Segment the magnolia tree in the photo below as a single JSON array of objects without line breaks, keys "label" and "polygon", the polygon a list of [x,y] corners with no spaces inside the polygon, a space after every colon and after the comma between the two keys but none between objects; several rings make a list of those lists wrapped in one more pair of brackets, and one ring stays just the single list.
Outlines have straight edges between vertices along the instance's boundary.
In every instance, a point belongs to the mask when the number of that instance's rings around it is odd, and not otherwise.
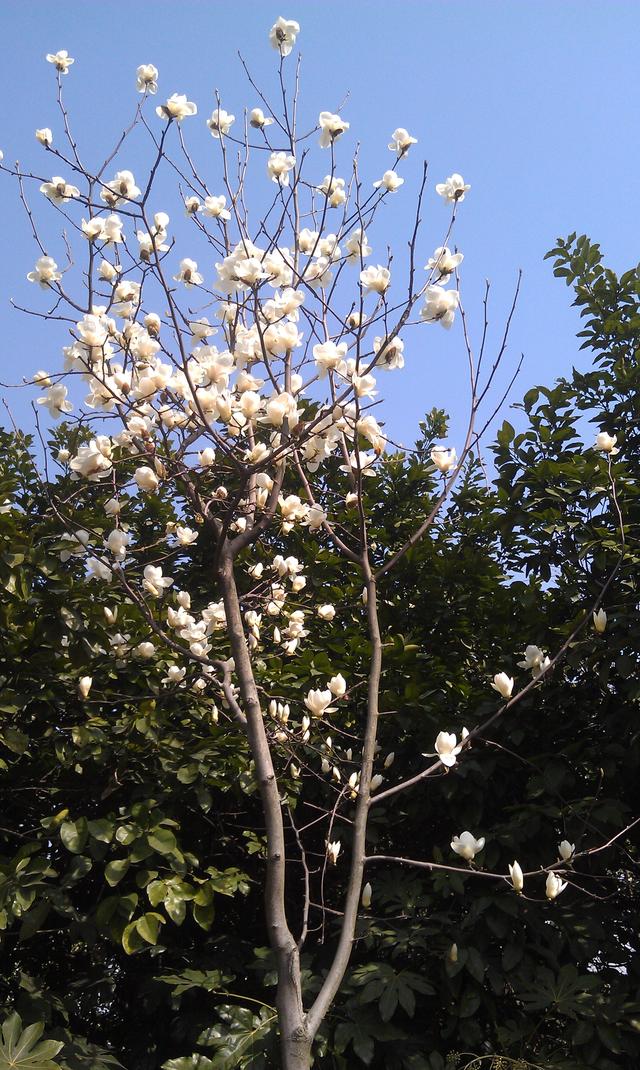
[{"label": "magnolia tree", "polygon": [[[493,359],[487,360],[487,306],[476,355],[460,298],[458,272],[464,256],[449,249],[456,213],[470,188],[456,172],[433,188],[419,165],[417,202],[401,281],[387,251],[374,248],[373,227],[387,198],[399,196],[418,141],[404,127],[392,131],[376,176],[361,177],[357,154],[341,161],[340,142],[350,125],[341,115],[323,110],[314,124],[299,124],[298,65],[291,70],[299,23],[279,17],[269,34],[278,70],[277,107],[247,75],[257,105],[238,120],[218,102],[206,124],[218,156],[203,171],[185,140],[189,126],[201,122],[196,104],[177,92],[158,105],[159,73],[151,63],[138,67],[135,117],[100,168],[90,168],[73,135],[62,89],[74,61],[64,50],[47,56],[56,76],[62,135],[40,128],[35,134],[52,166],[38,174],[5,163],[1,170],[16,177],[39,256],[28,278],[43,291],[49,306],[31,312],[68,328],[62,370],[37,372],[30,380],[51,417],[78,421],[78,448],[55,457],[102,502],[110,531],[78,529],[71,499],[51,501],[61,525],[65,559],[84,562],[87,580],[103,604],[114,657],[172,658],[162,686],[211,695],[214,718],[244,732],[262,805],[266,833],[264,899],[267,932],[277,965],[277,1010],[283,1068],[310,1067],[313,1041],[338,992],[350,959],[359,919],[375,901],[375,867],[383,863],[468,872],[553,901],[573,879],[576,850],[566,840],[530,874],[515,859],[506,873],[489,873],[474,862],[486,840],[467,829],[454,834],[450,845],[461,863],[448,866],[425,859],[366,854],[371,810],[454,770],[476,738],[542,681],[584,627],[606,628],[603,600],[612,575],[556,653],[526,646],[521,687],[496,665],[494,713],[472,729],[444,723],[417,776],[394,780],[392,752],[379,747],[380,698],[384,651],[377,606],[388,575],[417,541],[429,536],[460,470],[505,397],[494,397],[495,374],[506,348],[515,299]],[[441,487],[405,542],[383,551],[371,542],[364,491],[387,445],[378,392],[386,374],[401,375],[405,363],[403,334],[428,347],[438,327],[460,326],[469,401],[466,434],[458,449],[434,441],[430,456]],[[345,679],[339,658],[308,693],[288,692],[272,666],[296,657],[305,643],[322,648],[345,615],[358,620],[367,638],[368,662],[357,679]],[[314,597],[313,573],[318,543],[341,555],[362,581],[361,603],[335,606]],[[175,514],[152,562],[142,565],[126,519],[138,496],[168,496]],[[339,922],[331,963],[305,1003],[299,957],[309,935],[323,930],[328,913]],[[201,605],[171,577],[203,535],[211,541],[210,598]],[[443,201],[443,231],[425,247],[420,230],[422,202],[428,195]],[[112,594],[117,587],[138,612],[139,635],[120,636]],[[143,179],[124,168],[133,135],[142,136],[149,156]],[[44,211],[63,221],[65,259],[45,241]],[[306,784],[322,785],[324,805],[301,819]],[[615,437],[598,436],[612,495]],[[325,879],[334,865],[345,871],[344,894],[340,899]],[[89,673],[78,680],[79,695],[98,699]],[[267,202],[256,220],[247,206],[248,193]],[[308,842],[320,832],[326,849],[319,858]],[[176,212],[188,220],[171,227]]]}]

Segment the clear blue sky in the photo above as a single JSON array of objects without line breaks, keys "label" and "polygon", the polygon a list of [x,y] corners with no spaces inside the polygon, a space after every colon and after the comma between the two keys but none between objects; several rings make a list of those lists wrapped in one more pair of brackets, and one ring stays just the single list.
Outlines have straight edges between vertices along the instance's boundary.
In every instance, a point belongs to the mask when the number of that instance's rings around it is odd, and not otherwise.
[{"label": "clear blue sky", "polygon": [[[53,162],[34,141],[34,128],[50,125],[59,136],[52,68],[43,61],[45,53],[64,48],[77,60],[64,84],[78,139],[96,160],[136,107],[135,70],[140,62],[153,62],[160,70],[159,102],[173,91],[184,92],[199,104],[199,116],[184,125],[205,146],[203,122],[214,106],[213,89],[220,89],[224,106],[238,115],[258,102],[246,82],[235,52],[240,47],[258,81],[269,90],[274,86],[277,57],[268,45],[267,32],[279,14],[301,22],[303,111],[313,121],[321,109],[334,110],[348,90],[351,94],[343,113],[352,126],[340,149],[363,142],[362,169],[372,179],[391,163],[385,144],[395,125],[405,126],[420,140],[405,174],[415,176],[388,203],[383,222],[384,239],[405,243],[420,155],[430,162],[430,178],[422,252],[426,258],[440,241],[446,213],[432,185],[458,170],[473,187],[461,209],[455,244],[465,253],[463,284],[466,303],[474,316],[486,277],[493,282],[493,323],[504,317],[519,268],[524,272],[522,295],[512,334],[511,360],[522,350],[527,360],[511,399],[517,400],[528,387],[569,371],[574,360],[584,363],[574,338],[577,322],[567,291],[542,258],[556,237],[577,229],[600,241],[612,267],[622,271],[639,260],[638,42],[640,38],[640,6],[636,0],[408,0],[394,4],[373,0],[244,3],[149,0],[120,7],[93,3],[6,0],[1,6],[3,103],[0,139],[6,162],[19,158],[24,166],[49,171]],[[56,370],[65,338],[61,325],[40,323],[10,309],[8,298],[43,308],[45,298],[24,280],[36,257],[13,182],[0,175],[0,224],[5,254],[0,258],[0,378],[16,380],[40,367]],[[425,410],[436,404],[454,411],[454,438],[460,421],[459,374],[464,362],[459,330],[448,335],[435,325],[422,332],[420,345],[408,349],[406,370],[384,378],[389,426],[405,442]],[[26,393],[2,391],[22,425],[33,424]]]}]

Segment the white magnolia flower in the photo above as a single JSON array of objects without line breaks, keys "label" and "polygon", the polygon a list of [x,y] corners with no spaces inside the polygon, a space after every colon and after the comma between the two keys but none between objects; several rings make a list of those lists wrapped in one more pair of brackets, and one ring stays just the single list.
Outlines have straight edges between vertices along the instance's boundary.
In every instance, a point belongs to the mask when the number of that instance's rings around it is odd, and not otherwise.
[{"label": "white magnolia flower", "polygon": [[117,498],[110,498],[104,505],[104,510],[107,516],[118,516],[120,513],[122,508],[122,504]]},{"label": "white magnolia flower", "polygon": [[110,583],[113,575],[109,566],[98,558],[93,557],[86,560],[86,566],[88,573],[88,580],[97,579],[105,582]]},{"label": "white magnolia flower", "polygon": [[341,841],[327,842],[327,857],[332,865],[336,865],[341,849]]},{"label": "white magnolia flower", "polygon": [[425,293],[425,303],[421,310],[421,318],[427,322],[439,322],[446,329],[450,329],[455,319],[455,312],[459,304],[459,293],[454,290],[448,291],[437,285],[427,286]]},{"label": "white magnolia flower", "polygon": [[111,441],[108,436],[99,435],[87,445],[79,447],[77,454],[70,462],[70,467],[76,478],[83,477],[94,482],[109,476],[112,470],[112,463],[111,459],[112,449]]},{"label": "white magnolia flower", "polygon": [[461,751],[464,740],[468,734],[463,728],[461,743],[457,744],[457,738],[455,734],[441,731],[436,738],[435,745],[435,751],[443,765],[449,768],[456,764],[457,756]]},{"label": "white magnolia flower", "polygon": [[215,462],[215,452],[212,447],[207,447],[198,453],[198,463],[203,467],[211,467]]},{"label": "white magnolia flower", "polygon": [[159,485],[159,480],[155,471],[150,466],[140,466],[134,473],[133,477],[135,482],[140,489],[144,491],[151,492],[155,491]]},{"label": "white magnolia flower", "polygon": [[186,667],[180,667],[174,664],[167,665],[167,675],[160,681],[164,684],[178,684],[182,682],[186,675]]},{"label": "white magnolia flower", "polygon": [[321,147],[325,148],[330,146],[334,142],[350,127],[350,124],[344,120],[339,115],[326,111],[322,111],[319,116],[318,122],[321,132],[319,143]]},{"label": "white magnolia flower", "polygon": [[202,284],[204,280],[203,275],[197,271],[197,262],[189,258],[185,258],[180,261],[179,270],[177,274],[173,276],[174,280],[183,283],[188,288]]},{"label": "white magnolia flower", "polygon": [[605,610],[601,609],[593,612],[593,622],[595,631],[601,634],[605,632],[607,625],[607,614]]},{"label": "white magnolia flower", "polygon": [[514,864],[509,864],[509,871],[513,887],[517,894],[521,894],[523,890],[524,879],[522,870],[518,862],[514,860]]},{"label": "white magnolia flower", "polygon": [[331,678],[328,682],[328,687],[332,694],[337,698],[343,698],[347,689],[346,680],[339,672],[337,675]]},{"label": "white magnolia flower", "polygon": [[121,529],[113,529],[110,533],[106,541],[106,546],[116,559],[123,560],[127,557],[127,549],[131,541],[131,535]]},{"label": "white magnolia flower", "polygon": [[564,862],[568,862],[571,859],[575,852],[575,845],[566,840],[562,840],[558,846],[559,856]]},{"label": "white magnolia flower", "polygon": [[73,557],[78,556],[83,556],[90,542],[90,534],[86,531],[81,529],[75,531],[73,534],[66,532],[62,534],[61,539],[66,544],[64,549],[60,551],[59,556],[61,562],[65,563]]},{"label": "white magnolia flower", "polygon": [[388,146],[389,150],[395,152],[401,156],[407,153],[412,144],[417,144],[417,139],[411,136],[405,128],[396,128],[391,136],[391,140]]},{"label": "white magnolia flower", "polygon": [[97,241],[103,241],[106,243],[121,243],[123,240],[122,232],[123,224],[122,220],[115,214],[111,214],[105,218],[97,216],[87,221],[83,219],[81,223],[82,232],[87,239],[92,242]]},{"label": "white magnolia flower", "polygon": [[257,107],[251,110],[249,117],[249,122],[252,127],[256,129],[262,129],[275,123],[274,118],[265,116],[261,108]]},{"label": "white magnolia flower", "polygon": [[371,265],[361,271],[360,276],[360,282],[365,293],[373,293],[384,294],[389,286],[391,278],[389,269],[379,265],[375,266]]},{"label": "white magnolia flower", "polygon": [[139,657],[146,659],[153,657],[156,649],[153,643],[149,641],[143,641],[134,648],[133,653]]},{"label": "white magnolia flower", "polygon": [[330,207],[337,207],[345,203],[346,199],[345,179],[327,175],[323,180],[322,184],[317,189],[326,195]]},{"label": "white magnolia flower", "polygon": [[381,369],[387,370],[400,369],[404,367],[404,341],[398,337],[394,337],[390,339],[384,337],[378,336],[374,338],[373,345],[374,352],[379,355],[375,365]]},{"label": "white magnolia flower", "polygon": [[35,137],[40,143],[46,147],[50,147],[53,139],[52,131],[48,128],[41,128],[35,130]]},{"label": "white magnolia flower", "polygon": [[279,151],[271,153],[267,163],[267,171],[273,182],[277,183],[281,186],[289,186],[289,172],[295,167],[296,161],[294,156],[283,151]]},{"label": "white magnolia flower", "polygon": [[61,50],[54,54],[47,54],[46,57],[47,62],[55,65],[57,71],[66,75],[70,66],[76,61],[73,58],[69,57],[67,50]]},{"label": "white magnolia flower", "polygon": [[548,899],[553,900],[567,887],[567,882],[563,880],[551,870],[547,877],[545,888],[545,892]]},{"label": "white magnolia flower", "polygon": [[93,680],[91,676],[84,676],[79,679],[78,684],[78,690],[82,698],[86,699],[88,696],[92,686]]},{"label": "white magnolia flower", "polygon": [[518,663],[518,666],[527,670],[531,670],[533,678],[536,679],[546,670],[550,663],[549,659],[540,648],[535,645],[528,645],[525,650],[524,655],[524,660]]},{"label": "white magnolia flower", "polygon": [[328,604],[317,607],[317,616],[322,620],[331,622],[334,618],[336,614],[335,606]]},{"label": "white magnolia flower", "polygon": [[363,908],[367,909],[371,906],[372,898],[372,886],[368,881],[364,886],[362,892],[361,899],[361,903]]},{"label": "white magnolia flower", "polygon": [[269,33],[269,39],[272,47],[280,52],[281,56],[285,57],[290,54],[295,43],[297,36],[300,31],[300,26],[298,22],[294,20],[288,20],[280,16],[272,27]]},{"label": "white magnolia flower", "polygon": [[348,252],[346,259],[349,264],[358,263],[371,254],[372,249],[368,242],[366,233],[360,228],[356,228],[346,240],[345,245]]},{"label": "white magnolia flower", "polygon": [[169,588],[174,582],[172,578],[163,576],[162,569],[160,566],[147,565],[144,570],[142,586],[152,597],[159,598],[163,596],[165,590]]},{"label": "white magnolia flower", "polygon": [[175,535],[180,545],[185,546],[192,545],[198,538],[198,532],[186,527],[179,525],[177,525],[175,529]]},{"label": "white magnolia flower", "polygon": [[305,705],[313,717],[320,718],[326,714],[335,712],[335,708],[330,706],[334,696],[330,690],[310,689],[304,700]]},{"label": "white magnolia flower", "polygon": [[349,454],[348,464],[340,465],[340,471],[346,474],[355,474],[359,471],[362,476],[367,476],[371,477],[375,476],[374,466],[379,458],[375,452],[353,451]]},{"label": "white magnolia flower", "polygon": [[333,371],[339,368],[346,356],[348,348],[347,343],[342,343],[338,345],[330,340],[314,345],[313,356],[321,379],[324,378],[328,371]]},{"label": "white magnolia flower", "polygon": [[477,839],[468,831],[463,831],[460,836],[454,836],[451,843],[451,847],[454,852],[466,860],[470,861],[474,859],[476,854],[483,850],[485,843],[485,837]]},{"label": "white magnolia flower", "polygon": [[55,176],[48,182],[41,183],[40,192],[55,204],[61,204],[65,203],[73,198],[79,197],[80,193],[78,188],[66,182],[65,179],[59,176]]},{"label": "white magnolia flower", "polygon": [[424,270],[437,272],[440,281],[446,282],[457,267],[462,263],[465,256],[461,253],[452,254],[448,247],[439,247],[434,250],[433,256],[429,258]]},{"label": "white magnolia flower", "polygon": [[62,383],[57,383],[52,385],[45,390],[44,396],[37,398],[37,404],[45,406],[53,419],[59,419],[64,414],[73,411],[73,404],[67,400],[67,389]]},{"label": "white magnolia flower", "polygon": [[445,182],[437,184],[435,188],[436,192],[445,200],[455,202],[464,200],[466,192],[471,188],[469,184],[465,184],[461,174],[455,173],[447,178]]},{"label": "white magnolia flower", "polygon": [[108,282],[113,282],[121,271],[122,269],[120,265],[114,265],[104,259],[99,265],[98,274],[101,279]]},{"label": "white magnolia flower", "polygon": [[37,260],[33,271],[26,276],[29,281],[38,283],[42,289],[46,289],[50,287],[52,283],[59,281],[62,277],[61,273],[57,270],[58,266],[54,259],[48,256],[42,256]]},{"label": "white magnolia flower", "polygon": [[404,179],[398,175],[394,170],[386,170],[381,179],[374,182],[373,184],[374,188],[384,187],[388,192],[394,192],[404,183]]},{"label": "white magnolia flower", "polygon": [[188,216],[197,214],[200,211],[202,206],[200,200],[197,196],[193,195],[185,198],[184,202],[185,208],[185,212]]},{"label": "white magnolia flower", "polygon": [[457,465],[457,454],[455,448],[450,448],[442,446],[434,446],[431,451],[430,456],[432,462],[439,471],[444,474],[448,473]]},{"label": "white magnolia flower", "polygon": [[218,138],[229,133],[231,127],[235,120],[235,116],[218,106],[212,113],[211,117],[207,121],[207,125],[213,137]]},{"label": "white magnolia flower", "polygon": [[228,221],[231,217],[230,213],[226,208],[226,198],[224,195],[216,196],[206,196],[203,205],[203,214],[209,217]]},{"label": "white magnolia flower", "polygon": [[136,85],[138,92],[142,93],[147,92],[153,94],[157,93],[158,69],[152,64],[143,64],[137,67],[136,76]]},{"label": "white magnolia flower", "polygon": [[596,437],[594,448],[602,452],[604,452],[612,456],[617,454],[620,452],[618,448],[616,448],[617,436],[611,436],[605,431],[601,431]]},{"label": "white magnolia flower", "polygon": [[156,109],[156,113],[159,117],[180,122],[186,117],[197,115],[197,107],[195,103],[188,101],[185,94],[181,94],[173,93],[163,105],[159,105]]},{"label": "white magnolia flower", "polygon": [[115,177],[109,182],[103,185],[100,191],[100,199],[111,207],[115,207],[127,200],[131,200],[135,199],[141,195],[141,190],[137,186],[132,172],[128,170],[124,170],[116,173]]},{"label": "white magnolia flower", "polygon": [[491,684],[491,687],[497,691],[504,699],[509,699],[512,695],[514,683],[514,679],[509,677],[506,673],[502,672],[495,675]]},{"label": "white magnolia flower", "polygon": [[320,530],[327,519],[327,515],[321,507],[317,505],[314,505],[309,508],[305,521],[305,525],[312,531]]}]

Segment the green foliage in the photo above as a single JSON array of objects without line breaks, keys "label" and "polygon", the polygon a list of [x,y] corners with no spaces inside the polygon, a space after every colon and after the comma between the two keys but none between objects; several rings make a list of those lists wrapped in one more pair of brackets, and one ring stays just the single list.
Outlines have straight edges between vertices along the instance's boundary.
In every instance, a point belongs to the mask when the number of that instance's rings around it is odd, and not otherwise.
[{"label": "green foliage", "polygon": [[15,1012],[2,1023],[2,1042],[0,1046],[0,1065],[17,1070],[60,1070],[60,1064],[53,1061],[63,1047],[62,1043],[50,1040],[40,1041],[44,1028],[44,1023],[34,1023],[23,1030],[20,1016]]},{"label": "green foliage", "polygon": [[[204,694],[160,683],[172,658],[160,649],[151,661],[113,657],[102,607],[76,560],[60,561],[61,542],[47,496],[73,494],[76,525],[106,531],[94,488],[68,484],[63,473],[41,486],[24,437],[3,435],[0,492],[13,506],[0,516],[0,721],[3,817],[0,835],[0,926],[13,969],[2,981],[3,1002],[62,1046],[46,1054],[67,1070],[123,1064],[129,1070],[258,1070],[275,1065],[274,966],[261,919],[265,832],[244,734]],[[446,512],[380,585],[384,651],[380,755],[396,754],[384,786],[419,772],[439,730],[460,731],[496,708],[488,682],[497,670],[524,678],[517,665],[528,642],[556,651],[595,600],[621,554],[619,518],[612,501],[605,460],[589,446],[600,428],[619,435],[615,485],[625,531],[625,557],[604,602],[610,620],[604,635],[583,628],[550,678],[497,724],[451,773],[372,808],[368,850],[455,864],[448,841],[466,828],[488,839],[477,865],[503,874],[515,857],[530,871],[556,857],[560,838],[584,847],[604,843],[632,821],[637,807],[640,621],[637,584],[640,475],[639,291],[637,270],[618,277],[603,265],[599,247],[574,235],[553,249],[554,270],[573,287],[594,366],[527,393],[518,412],[496,435],[494,484],[488,486],[477,458],[470,460]],[[494,1066],[610,1070],[640,1061],[640,971],[637,960],[638,838],[626,834],[609,849],[581,859],[572,886],[553,905],[544,901],[543,879],[529,878],[521,899],[505,883],[380,865],[371,871],[373,908],[360,918],[350,970],[315,1047],[318,1070],[444,1070]],[[320,538],[294,532],[285,540],[271,532],[262,551],[265,563],[283,549],[315,564],[308,576],[314,599],[338,606],[338,621],[288,659],[267,650],[255,663],[262,693],[301,695],[339,669],[356,688],[339,727],[353,737],[361,729],[367,661],[360,579]],[[415,452],[391,454],[367,486],[373,553],[379,566],[404,542],[440,487],[429,462],[430,445],[446,435],[445,414],[435,411],[426,418]],[[335,915],[317,916],[302,955],[307,1001],[316,993],[338,931]],[[129,505],[133,533],[144,557],[173,515],[162,496]],[[322,778],[306,778],[304,796],[278,756],[283,794],[302,825],[327,801]],[[171,572],[201,600],[213,599],[211,553],[203,538],[187,577],[179,560]],[[147,624],[115,588],[106,595],[131,646],[149,637]],[[291,833],[288,911],[295,929],[301,924],[301,883],[296,841]],[[341,862],[326,875],[326,904],[340,911],[346,871]],[[324,858],[324,834],[320,826],[309,840],[310,858]],[[86,673],[95,680],[87,702],[78,697],[77,680]],[[350,835],[347,825],[339,831],[346,857]]]}]

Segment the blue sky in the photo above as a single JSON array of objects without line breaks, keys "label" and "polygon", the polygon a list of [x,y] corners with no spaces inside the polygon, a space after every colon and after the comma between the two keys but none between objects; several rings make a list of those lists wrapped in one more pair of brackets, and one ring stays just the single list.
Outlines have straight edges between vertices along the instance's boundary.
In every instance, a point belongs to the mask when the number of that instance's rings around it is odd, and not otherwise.
[{"label": "blue sky", "polygon": [[[184,128],[204,155],[211,140],[202,123],[215,105],[213,90],[219,88],[224,106],[237,114],[259,103],[247,84],[235,51],[240,47],[257,81],[269,92],[275,87],[277,57],[266,41],[269,28],[279,14],[301,22],[302,111],[312,123],[321,109],[334,110],[349,91],[343,114],[352,127],[339,146],[346,166],[357,140],[361,142],[362,171],[367,181],[377,178],[393,159],[385,148],[391,131],[400,124],[420,139],[405,167],[406,185],[386,204],[376,245],[396,243],[401,266],[421,158],[429,160],[429,182],[420,255],[423,263],[442,239],[447,213],[432,187],[453,171],[460,171],[473,188],[461,208],[454,242],[464,252],[463,295],[476,331],[484,279],[492,282],[491,320],[497,331],[509,305],[519,268],[523,271],[522,293],[503,379],[507,379],[521,350],[526,362],[511,397],[515,402],[531,384],[549,382],[584,360],[574,338],[578,320],[568,292],[542,257],[557,237],[576,229],[601,242],[611,267],[622,271],[639,260],[637,216],[639,173],[637,44],[640,39],[640,8],[636,0],[454,0],[407,0],[393,5],[379,0],[281,4],[148,0],[117,9],[69,0],[64,4],[9,2],[2,5],[4,107],[0,123],[0,144],[6,159],[48,173],[53,165],[32,137],[36,127],[51,126],[58,135],[53,69],[43,61],[46,52],[66,48],[77,60],[64,84],[75,130],[90,159],[101,158],[136,106],[135,68],[151,61],[161,70],[158,102],[173,91],[184,92],[199,105],[199,116]],[[36,257],[13,181],[0,174],[0,223],[5,253],[0,259],[0,379],[15,381],[41,367],[55,370],[66,337],[62,325],[34,320],[11,310],[8,297],[44,309],[44,296],[24,280]],[[387,422],[396,438],[409,441],[421,415],[435,404],[453,412],[453,440],[461,432],[463,354],[459,327],[448,334],[434,325],[408,346],[406,370],[384,378]],[[1,391],[22,426],[34,424],[26,391]],[[118,160],[122,168],[137,163],[136,146]]]}]

